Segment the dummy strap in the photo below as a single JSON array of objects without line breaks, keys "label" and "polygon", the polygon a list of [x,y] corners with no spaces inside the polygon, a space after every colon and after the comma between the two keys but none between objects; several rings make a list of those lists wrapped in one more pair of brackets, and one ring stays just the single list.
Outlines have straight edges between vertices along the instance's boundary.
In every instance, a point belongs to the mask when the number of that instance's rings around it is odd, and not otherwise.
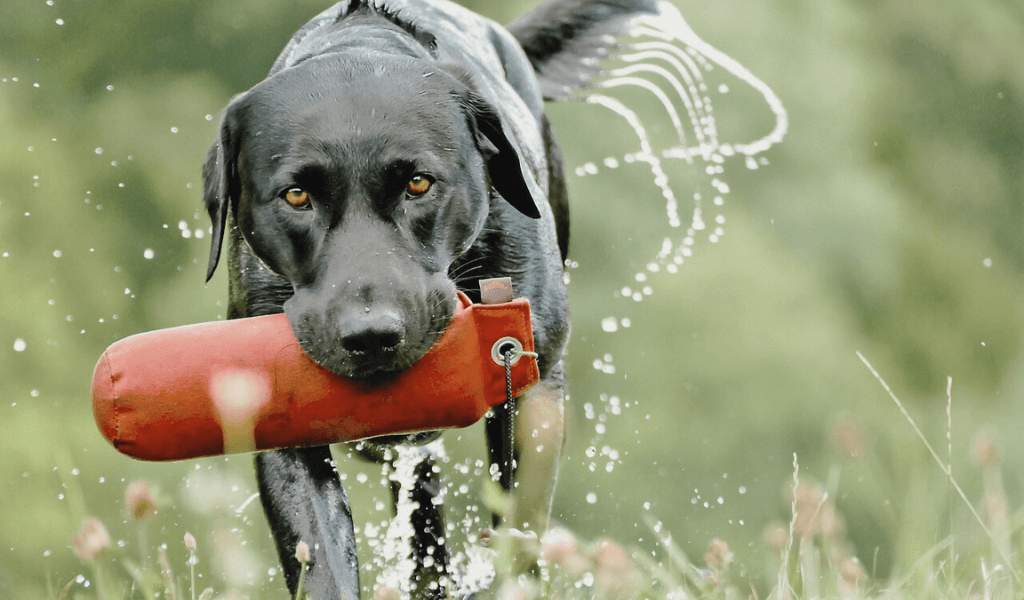
[{"label": "dummy strap", "polygon": [[[511,491],[513,482],[515,441],[516,399],[513,394],[511,366],[523,356],[538,357],[537,353],[524,350],[521,341],[512,337],[505,337],[496,341],[492,349],[492,358],[498,363],[504,366],[506,378],[506,400],[503,404],[493,407],[487,418],[491,425],[500,427],[498,439],[493,442],[497,444],[497,462],[491,462],[499,467],[498,482],[506,492]],[[491,304],[509,302],[513,299],[512,283],[510,277],[480,280],[481,304]],[[500,517],[495,515],[494,521],[497,526]]]}]

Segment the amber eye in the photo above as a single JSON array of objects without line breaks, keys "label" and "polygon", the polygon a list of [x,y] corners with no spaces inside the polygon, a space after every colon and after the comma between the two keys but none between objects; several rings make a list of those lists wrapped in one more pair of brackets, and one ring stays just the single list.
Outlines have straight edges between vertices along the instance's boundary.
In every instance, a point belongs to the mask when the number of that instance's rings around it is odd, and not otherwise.
[{"label": "amber eye", "polygon": [[420,174],[414,174],[407,183],[407,193],[411,196],[421,196],[427,192],[431,188],[433,181],[427,176]]},{"label": "amber eye", "polygon": [[307,206],[309,203],[309,193],[300,188],[291,188],[285,193],[283,197],[288,204],[296,208],[301,208]]}]

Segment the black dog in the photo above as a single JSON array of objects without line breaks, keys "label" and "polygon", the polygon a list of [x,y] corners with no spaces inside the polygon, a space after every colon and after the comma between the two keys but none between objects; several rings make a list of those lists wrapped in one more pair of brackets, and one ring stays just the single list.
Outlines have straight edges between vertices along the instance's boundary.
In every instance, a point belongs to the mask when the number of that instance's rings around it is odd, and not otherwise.
[{"label": "black dog", "polygon": [[[542,382],[519,403],[519,426],[544,452],[519,452],[515,506],[505,520],[514,527],[541,531],[546,525],[558,451],[562,443],[563,353],[568,333],[568,313],[562,271],[568,240],[568,206],[560,156],[543,109],[543,100],[562,98],[596,72],[591,62],[610,46],[608,35],[617,33],[632,15],[657,12],[652,0],[553,0],[506,29],[443,0],[350,0],[335,5],[302,27],[282,52],[266,80],[231,101],[204,168],[205,201],[214,226],[209,275],[217,265],[224,236],[229,239],[230,319],[285,311],[307,355],[343,377],[383,381],[411,365],[431,347],[452,316],[457,288],[479,302],[478,279],[511,276],[516,295],[530,299]],[[327,447],[262,453],[255,457],[261,496],[292,593],[299,577],[294,547],[301,539],[313,550],[306,585],[314,598],[360,597],[351,513]],[[440,507],[431,502],[440,485],[429,456],[418,468],[418,484],[407,492],[420,503],[415,515],[416,595],[444,598],[446,555]],[[507,415],[487,423],[492,463],[499,462],[500,432],[508,430]],[[425,434],[363,444],[364,454],[396,440],[421,444],[432,436]]]}]

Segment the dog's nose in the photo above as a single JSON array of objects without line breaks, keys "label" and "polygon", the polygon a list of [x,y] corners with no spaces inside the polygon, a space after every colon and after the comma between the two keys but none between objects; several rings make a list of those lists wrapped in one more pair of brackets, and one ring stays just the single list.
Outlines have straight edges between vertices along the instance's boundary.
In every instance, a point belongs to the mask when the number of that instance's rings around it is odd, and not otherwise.
[{"label": "dog's nose", "polygon": [[368,312],[350,313],[340,322],[341,344],[344,349],[353,355],[369,358],[389,355],[394,353],[403,340],[405,328],[403,319],[397,312],[390,310],[378,310]]}]

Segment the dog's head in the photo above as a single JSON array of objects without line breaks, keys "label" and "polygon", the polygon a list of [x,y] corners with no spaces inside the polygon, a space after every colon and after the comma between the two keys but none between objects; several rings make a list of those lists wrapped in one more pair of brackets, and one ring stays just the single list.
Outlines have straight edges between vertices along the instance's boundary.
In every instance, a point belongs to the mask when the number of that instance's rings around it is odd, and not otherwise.
[{"label": "dog's head", "polygon": [[341,52],[311,59],[274,75],[233,100],[224,111],[219,140],[212,146],[204,171],[206,205],[214,225],[208,277],[214,274],[230,212],[248,247],[267,269],[290,282],[295,294],[283,305],[295,333],[307,354],[324,367],[350,378],[372,378],[408,368],[432,346],[454,313],[455,286],[448,274],[450,265],[470,248],[488,219],[493,191],[529,217],[538,217],[538,192],[515,140],[507,131],[498,112],[460,79],[424,60],[366,52]]}]

